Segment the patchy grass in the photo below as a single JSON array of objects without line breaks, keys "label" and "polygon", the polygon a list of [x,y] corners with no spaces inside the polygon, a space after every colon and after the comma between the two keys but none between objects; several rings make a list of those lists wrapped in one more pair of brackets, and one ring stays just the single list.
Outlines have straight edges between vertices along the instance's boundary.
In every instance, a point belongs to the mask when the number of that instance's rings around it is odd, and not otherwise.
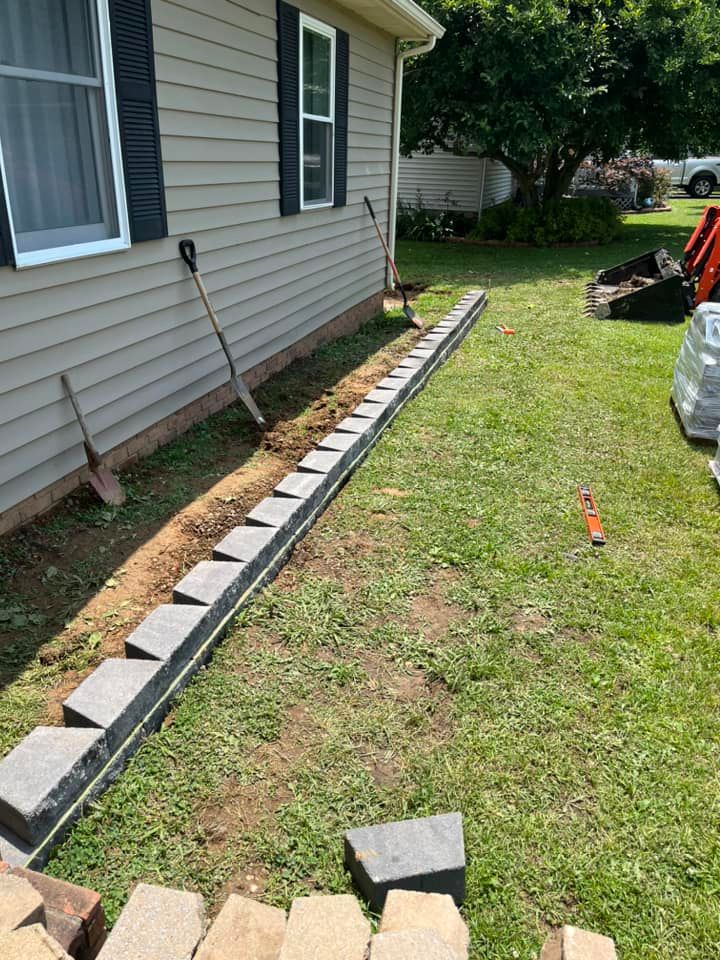
[{"label": "patchy grass", "polygon": [[[468,860],[467,914],[475,958],[532,960],[551,925],[569,922],[613,935],[623,960],[706,960],[720,951],[718,634],[717,547],[720,525],[717,488],[705,469],[709,449],[683,440],[668,405],[669,384],[684,328],[581,319],[583,284],[596,269],[663,242],[677,253],[702,207],[685,201],[672,213],[629,221],[622,242],[601,250],[536,251],[403,244],[399,255],[408,278],[430,284],[417,306],[427,319],[438,319],[464,290],[492,283],[492,306],[463,347],[406,410],[306,540],[276,582],[239,618],[209,667],[194,680],[161,731],[149,739],[121,777],[56,853],[50,872],[100,889],[114,919],[131,886],[140,879],[197,888],[216,905],[233,889],[281,904],[308,890],[344,891],[351,887],[342,867],[342,831],[352,824],[459,809],[464,814]],[[580,481],[592,482],[609,541],[602,551],[588,545],[574,487]],[[500,321],[518,329],[511,339],[493,330]]]}]

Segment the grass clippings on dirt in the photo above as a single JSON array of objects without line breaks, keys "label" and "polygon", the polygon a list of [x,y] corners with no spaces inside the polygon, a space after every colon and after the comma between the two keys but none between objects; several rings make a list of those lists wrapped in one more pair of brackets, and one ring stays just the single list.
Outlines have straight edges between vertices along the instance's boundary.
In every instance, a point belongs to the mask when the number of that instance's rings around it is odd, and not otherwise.
[{"label": "grass clippings on dirt", "polygon": [[[718,489],[707,473],[708,448],[684,440],[668,405],[669,386],[684,327],[583,319],[583,286],[597,269],[662,244],[678,254],[703,206],[686,201],[667,214],[628,222],[621,242],[589,251],[494,250],[408,243],[399,249],[402,274],[428,286],[416,304],[421,315],[436,320],[468,289],[491,285],[491,306],[463,346],[398,419],[275,581],[241,616],[207,668],[194,680],[159,733],[148,739],[127,770],[60,847],[49,867],[51,873],[98,888],[113,919],[135,881],[144,880],[199,889],[215,908],[235,888],[284,906],[298,893],[352,889],[342,864],[342,832],[351,825],[462,810],[468,859],[466,915],[474,960],[532,960],[551,926],[567,922],[614,936],[621,960],[707,960],[720,954],[720,828],[718,778],[720,604],[717,591]],[[609,541],[602,551],[589,546],[575,489],[580,481],[591,482]],[[498,322],[518,330],[512,339],[496,333]]]}]

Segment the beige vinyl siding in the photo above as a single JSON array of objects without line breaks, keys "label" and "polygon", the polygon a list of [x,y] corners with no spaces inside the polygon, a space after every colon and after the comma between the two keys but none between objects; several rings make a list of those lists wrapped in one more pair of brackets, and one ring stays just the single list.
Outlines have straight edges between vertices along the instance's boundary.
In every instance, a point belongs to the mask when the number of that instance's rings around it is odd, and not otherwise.
[{"label": "beige vinyl siding", "polygon": [[402,203],[416,205],[419,193],[424,207],[434,210],[450,209],[470,213],[478,213],[483,182],[483,166],[486,165],[485,182],[483,193],[483,209],[503,201],[511,195],[512,175],[502,164],[475,156],[457,156],[448,152],[436,151],[430,154],[417,154],[399,160],[398,196]]},{"label": "beige vinyl siding", "polygon": [[80,432],[61,387],[59,373],[69,370],[100,450],[107,450],[227,381],[227,367],[189,274],[176,249],[179,238],[192,235],[198,247],[200,268],[240,369],[247,370],[383,288],[385,263],[361,198],[368,192],[382,221],[386,220],[389,185],[394,39],[325,0],[299,0],[299,8],[350,33],[348,206],[279,216],[276,36],[275,0],[202,0],[152,0],[160,122],[170,237],[136,245],[126,252],[24,270],[0,269],[0,513],[84,463]]}]

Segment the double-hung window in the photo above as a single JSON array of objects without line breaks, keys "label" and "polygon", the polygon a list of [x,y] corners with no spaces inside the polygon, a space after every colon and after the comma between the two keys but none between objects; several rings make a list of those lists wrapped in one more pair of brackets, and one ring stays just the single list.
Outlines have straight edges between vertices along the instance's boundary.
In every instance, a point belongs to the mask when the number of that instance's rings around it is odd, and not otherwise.
[{"label": "double-hung window", "polygon": [[335,54],[336,32],[333,28],[302,13],[300,19],[300,154],[302,158],[301,193],[301,209],[333,205],[333,170],[335,103]]},{"label": "double-hung window", "polygon": [[2,0],[0,7],[0,169],[5,198],[6,216],[16,266],[21,267],[116,250],[129,246],[130,238],[113,74],[108,0]]}]

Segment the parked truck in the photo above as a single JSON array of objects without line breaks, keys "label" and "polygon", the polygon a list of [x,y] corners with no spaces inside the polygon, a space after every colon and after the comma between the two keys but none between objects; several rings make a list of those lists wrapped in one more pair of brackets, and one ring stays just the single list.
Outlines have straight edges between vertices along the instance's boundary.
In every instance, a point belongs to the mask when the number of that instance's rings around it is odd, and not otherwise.
[{"label": "parked truck", "polygon": [[666,167],[670,170],[673,187],[684,189],[692,197],[698,199],[707,199],[720,182],[720,157],[710,157],[708,158],[691,158],[681,161],[674,161],[659,159],[652,160],[655,166]]}]

